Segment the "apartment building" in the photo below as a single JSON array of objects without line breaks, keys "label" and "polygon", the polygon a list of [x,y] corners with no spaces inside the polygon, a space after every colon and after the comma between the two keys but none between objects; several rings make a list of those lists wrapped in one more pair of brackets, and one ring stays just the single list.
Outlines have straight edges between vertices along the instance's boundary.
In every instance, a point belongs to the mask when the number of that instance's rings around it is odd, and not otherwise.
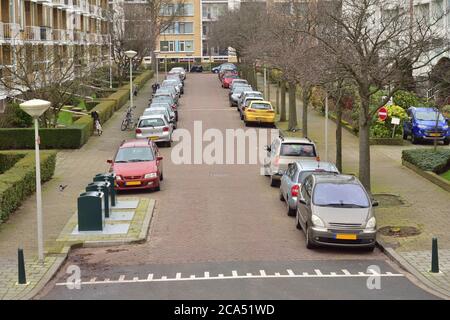
[{"label": "apartment building", "polygon": [[[75,68],[81,69],[86,66],[97,65],[107,58],[109,50],[108,21],[108,0],[0,0],[0,77],[12,76],[5,73],[5,66],[15,66],[18,55],[22,55],[38,69],[39,64],[46,63],[49,56],[56,53],[66,61],[74,61]],[[4,89],[0,88],[0,100],[9,94]]]}]

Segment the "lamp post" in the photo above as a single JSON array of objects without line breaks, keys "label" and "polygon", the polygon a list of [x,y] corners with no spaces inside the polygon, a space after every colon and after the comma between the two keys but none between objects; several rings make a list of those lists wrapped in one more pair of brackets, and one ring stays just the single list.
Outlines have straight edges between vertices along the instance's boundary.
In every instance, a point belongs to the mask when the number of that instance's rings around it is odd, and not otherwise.
[{"label": "lamp post", "polygon": [[132,74],[132,60],[136,55],[138,53],[132,50],[129,50],[125,52],[125,54],[130,60],[130,107],[133,107],[133,91]]},{"label": "lamp post", "polygon": [[193,55],[190,53],[188,55],[187,53],[188,61],[188,72],[190,72],[190,59],[192,58],[189,58]]},{"label": "lamp post", "polygon": [[44,259],[43,231],[42,210],[41,180],[40,165],[40,161],[39,146],[40,142],[38,128],[38,118],[51,106],[50,102],[44,100],[34,99],[25,102],[19,105],[21,109],[31,116],[34,120],[35,134],[35,151],[36,173],[36,192],[37,214],[37,225],[38,247],[38,255],[39,261],[43,263]]},{"label": "lamp post", "polygon": [[109,71],[110,89],[112,89],[112,44],[111,35],[109,35]]},{"label": "lamp post", "polygon": [[158,54],[159,56],[160,51],[156,50],[154,52],[156,63],[156,83],[159,83],[159,59]]}]

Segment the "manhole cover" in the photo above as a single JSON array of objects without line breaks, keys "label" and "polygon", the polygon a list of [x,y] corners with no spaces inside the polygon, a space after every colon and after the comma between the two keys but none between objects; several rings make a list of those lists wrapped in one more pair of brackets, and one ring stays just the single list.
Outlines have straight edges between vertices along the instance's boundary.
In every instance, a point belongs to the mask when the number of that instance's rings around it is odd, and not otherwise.
[{"label": "manhole cover", "polygon": [[382,207],[389,207],[400,206],[405,205],[405,203],[399,196],[391,194],[374,194],[373,196],[375,200],[379,201],[379,206]]},{"label": "manhole cover", "polygon": [[379,233],[386,236],[397,237],[402,237],[415,236],[420,234],[420,232],[417,228],[409,226],[386,226],[379,229],[378,232]]}]

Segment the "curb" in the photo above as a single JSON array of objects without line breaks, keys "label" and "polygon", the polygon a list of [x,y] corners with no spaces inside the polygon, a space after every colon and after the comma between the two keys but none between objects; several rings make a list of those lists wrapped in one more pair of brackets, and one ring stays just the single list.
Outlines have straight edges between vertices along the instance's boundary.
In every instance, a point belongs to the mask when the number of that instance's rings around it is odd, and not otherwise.
[{"label": "curb", "polygon": [[430,290],[435,292],[432,293],[439,297],[443,298],[450,301],[450,295],[448,291],[438,286],[431,281],[424,277],[421,272],[420,272],[401,256],[391,247],[388,246],[384,241],[377,239],[376,242],[381,251],[401,268],[411,274],[426,286]]},{"label": "curb", "polygon": [[440,187],[445,190],[445,191],[450,192],[450,182],[442,178],[434,172],[430,171],[423,170],[411,163],[407,161],[402,159],[402,165],[413,171],[417,174],[428,180],[434,184]]},{"label": "curb", "polygon": [[60,270],[67,259],[71,250],[78,248],[90,248],[107,247],[117,245],[127,245],[143,243],[146,241],[149,231],[150,223],[151,223],[156,205],[156,200],[152,199],[151,200],[146,216],[143,222],[139,238],[136,238],[128,240],[93,241],[89,241],[82,243],[76,243],[66,246],[62,249],[63,255],[58,257],[57,258],[52,266],[30,292],[21,297],[18,297],[17,300],[32,300],[54,277]]}]

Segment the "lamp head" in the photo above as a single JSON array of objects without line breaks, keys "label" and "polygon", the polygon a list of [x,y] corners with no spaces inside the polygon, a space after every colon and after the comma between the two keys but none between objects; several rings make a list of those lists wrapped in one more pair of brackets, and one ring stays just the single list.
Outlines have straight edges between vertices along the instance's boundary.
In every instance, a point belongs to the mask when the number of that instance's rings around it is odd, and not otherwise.
[{"label": "lamp head", "polygon": [[38,118],[40,116],[50,107],[51,103],[47,101],[38,99],[32,99],[20,104],[20,108],[32,117],[34,118]]},{"label": "lamp head", "polygon": [[130,59],[135,57],[137,54],[137,52],[132,50],[127,50],[129,51],[125,51],[125,55],[129,58],[130,58]]}]

